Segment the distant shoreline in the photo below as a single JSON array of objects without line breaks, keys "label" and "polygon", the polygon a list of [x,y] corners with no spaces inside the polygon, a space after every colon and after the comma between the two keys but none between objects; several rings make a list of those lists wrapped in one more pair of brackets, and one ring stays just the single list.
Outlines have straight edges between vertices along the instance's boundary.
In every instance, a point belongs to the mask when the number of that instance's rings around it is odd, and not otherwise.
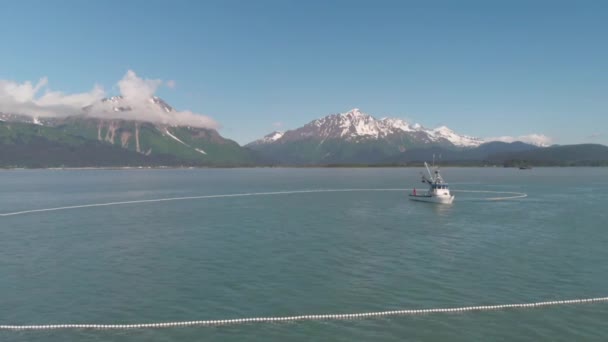
[{"label": "distant shoreline", "polygon": [[[38,168],[18,167],[0,167],[0,171],[32,171],[36,170],[63,171],[82,170],[80,171],[95,170],[179,170],[202,169],[338,169],[342,168],[355,169],[392,168],[417,168],[424,167],[424,164],[399,165],[321,165],[299,166],[288,165],[274,166],[140,166],[111,166],[89,167],[42,167]],[[451,165],[441,165],[442,168],[481,168],[520,169],[518,166],[480,165]],[[535,168],[573,168],[586,167],[597,168],[608,167],[608,165],[538,165],[522,171],[529,171]]]}]

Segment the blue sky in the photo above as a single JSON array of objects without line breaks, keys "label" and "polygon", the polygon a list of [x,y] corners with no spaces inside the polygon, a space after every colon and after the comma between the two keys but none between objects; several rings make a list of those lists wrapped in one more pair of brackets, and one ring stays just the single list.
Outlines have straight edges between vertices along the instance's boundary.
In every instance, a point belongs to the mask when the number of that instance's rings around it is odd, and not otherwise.
[{"label": "blue sky", "polygon": [[[189,110],[209,116],[221,125],[220,134],[244,144],[274,130],[296,128],[316,118],[356,107],[378,117],[398,117],[430,127],[446,125],[460,133],[482,137],[546,134],[559,144],[590,142],[608,144],[608,2],[600,1],[330,1],[75,1],[71,0],[0,2],[0,80],[35,83],[42,77],[48,77],[48,88],[68,94],[88,91],[98,83],[108,96],[120,93],[117,83],[131,69],[140,77],[165,81],[155,93],[180,110]],[[168,80],[175,81],[175,88],[165,86]]]}]

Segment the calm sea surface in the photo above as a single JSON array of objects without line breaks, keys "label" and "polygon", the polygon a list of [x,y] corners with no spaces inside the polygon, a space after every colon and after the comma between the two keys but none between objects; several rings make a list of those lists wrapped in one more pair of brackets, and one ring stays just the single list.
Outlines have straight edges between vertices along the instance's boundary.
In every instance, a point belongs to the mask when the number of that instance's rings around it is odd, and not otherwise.
[{"label": "calm sea surface", "polygon": [[[0,324],[134,323],[333,313],[498,304],[608,296],[608,168],[537,168],[530,170],[494,168],[445,168],[442,173],[455,190],[511,191],[528,193],[527,199],[493,202],[480,200],[498,194],[457,192],[454,205],[444,206],[408,201],[406,191],[375,191],[293,194],[172,201],[42,212],[0,218]],[[438,314],[340,321],[249,324],[232,326],[110,331],[81,330],[47,331],[0,331],[0,341],[189,341],[202,340],[243,341],[471,341],[503,340],[602,341],[608,340],[608,303],[497,311]],[[320,189],[375,188],[424,188],[419,181],[419,169],[392,168],[388,169],[279,169],[0,171],[0,213],[94,203],[206,195]]]}]

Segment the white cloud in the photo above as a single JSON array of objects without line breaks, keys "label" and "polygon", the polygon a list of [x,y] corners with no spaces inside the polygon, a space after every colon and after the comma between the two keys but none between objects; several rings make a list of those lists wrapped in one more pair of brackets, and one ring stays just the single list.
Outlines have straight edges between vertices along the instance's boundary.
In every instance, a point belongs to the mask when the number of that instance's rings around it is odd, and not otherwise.
[{"label": "white cloud", "polygon": [[[29,80],[22,83],[8,80],[0,80],[0,112],[33,116],[64,116],[77,114],[81,112],[81,108],[102,99],[106,92],[99,86],[95,86],[91,91],[84,93],[77,93],[67,95],[57,91],[53,91],[48,88],[48,81],[46,77],[42,77],[34,86]],[[43,90],[43,94],[39,95]]]},{"label": "white cloud", "polygon": [[271,125],[273,125],[273,127],[277,128],[281,128],[283,125],[283,123],[281,122],[275,122]]},{"label": "white cloud", "polygon": [[56,106],[61,105],[72,106],[77,108],[81,108],[85,106],[100,100],[105,96],[105,90],[99,85],[95,85],[92,90],[86,93],[67,94],[67,95],[59,91],[53,91],[47,90],[44,95],[37,99],[36,103],[41,106]]},{"label": "white cloud", "polygon": [[515,136],[517,137],[510,136],[506,136],[494,137],[483,139],[486,141],[496,141],[509,142],[507,143],[518,141],[535,145],[540,146],[549,146],[552,142],[552,138],[542,134],[528,134],[530,135]]},{"label": "white cloud", "polygon": [[22,84],[17,83],[9,81],[0,80],[0,98],[10,98],[14,101],[19,103],[23,103],[33,101],[36,94],[44,87],[48,84],[48,79],[45,77],[40,79],[34,87],[31,82],[27,81]]},{"label": "white cloud", "polygon": [[171,88],[169,89],[174,89],[176,86],[177,85],[175,80],[168,80],[166,83],[167,87]]},{"label": "white cloud", "polygon": [[[36,117],[62,117],[83,114],[94,117],[155,122],[172,125],[180,125],[210,128],[219,128],[217,122],[209,117],[189,111],[180,111],[157,104],[154,95],[156,91],[164,82],[159,79],[150,79],[140,78],[133,70],[128,70],[121,80],[117,81],[117,87],[120,91],[121,99],[116,99],[117,102],[109,101],[100,101],[107,96],[102,86],[96,85],[88,92],[82,93],[66,94],[60,91],[53,91],[48,86],[48,81],[46,77],[41,78],[35,85],[29,81],[21,83],[7,80],[0,80],[0,113],[18,114]],[[120,111],[118,107],[131,108],[131,110]],[[175,81],[168,81],[167,86],[175,85]],[[88,107],[85,112],[84,107]]]},{"label": "white cloud", "polygon": [[128,70],[124,76],[117,84],[121,94],[126,99],[132,101],[144,101],[153,96],[157,89],[163,82],[159,79],[143,79],[138,77],[134,71]]}]

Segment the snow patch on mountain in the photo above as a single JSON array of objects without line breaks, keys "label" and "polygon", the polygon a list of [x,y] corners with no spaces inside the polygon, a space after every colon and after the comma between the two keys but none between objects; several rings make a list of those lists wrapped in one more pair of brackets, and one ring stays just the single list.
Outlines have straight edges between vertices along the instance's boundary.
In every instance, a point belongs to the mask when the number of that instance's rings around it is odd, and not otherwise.
[{"label": "snow patch on mountain", "polygon": [[166,129],[164,133],[166,134],[173,139],[186,146],[191,147],[191,146],[187,144],[172,134],[170,133],[168,129]]},{"label": "snow patch on mountain", "polygon": [[301,140],[315,137],[324,141],[328,139],[342,139],[356,143],[368,140],[377,140],[406,135],[414,135],[418,141],[433,142],[443,142],[447,141],[459,147],[473,147],[479,145],[485,141],[473,137],[457,134],[446,127],[440,127],[434,130],[429,130],[418,124],[411,124],[401,119],[395,118],[387,118],[377,119],[371,115],[365,113],[356,107],[348,112],[330,115],[314,120],[300,128],[282,133],[274,132],[250,144],[270,144],[275,142]]},{"label": "snow patch on mountain", "polygon": [[404,120],[393,118],[383,118],[379,121],[384,122],[384,123],[386,127],[391,127],[395,129],[400,130],[404,132],[413,132],[421,128],[422,126],[418,124],[413,124],[415,125],[411,126],[406,122]]},{"label": "snow patch on mountain", "polygon": [[418,123],[411,124],[404,120],[397,118],[386,118],[377,119],[371,115],[364,113],[358,107],[344,113],[333,114],[317,119],[297,129],[284,132],[273,132],[260,139],[248,144],[253,145],[270,144],[314,138],[318,139],[323,143],[328,139],[340,139],[357,143],[372,140],[390,139],[401,140],[405,138],[420,145],[435,144],[451,144],[457,147],[470,148],[476,147],[486,142],[497,141],[509,142],[520,141],[538,146],[550,146],[551,138],[541,134],[532,134],[524,136],[514,137],[507,136],[483,139],[467,135],[458,134],[447,126],[442,126],[432,129],[426,128]]},{"label": "snow patch on mountain", "polygon": [[[380,139],[399,132],[412,132],[416,130],[408,123],[403,120],[394,118],[383,118],[379,120],[368,114],[361,112],[357,107],[350,111],[336,115],[331,115],[315,122],[316,126],[327,125],[331,126],[337,123],[342,130],[340,137],[356,139],[362,137]],[[331,130],[325,130],[327,133]]]},{"label": "snow patch on mountain", "polygon": [[180,139],[174,135],[167,129],[165,129],[164,132],[167,135],[178,142],[190,148],[192,148],[196,151],[202,154],[207,154],[204,150],[197,148],[195,148],[188,144],[184,142]]},{"label": "snow patch on mountain", "polygon": [[51,119],[47,118],[40,118],[36,116],[31,116],[16,114],[9,114],[0,112],[0,121],[7,122],[13,122],[26,123],[33,124],[41,126],[45,126]]},{"label": "snow patch on mountain", "polygon": [[477,138],[465,135],[460,135],[456,133],[452,130],[445,126],[441,126],[427,132],[433,141],[438,140],[442,138],[447,140],[456,146],[465,147],[475,147],[480,145],[485,142],[484,140]]},{"label": "snow patch on mountain", "polygon": [[271,141],[275,141],[279,139],[283,136],[284,132],[275,131],[277,132],[273,132],[270,136],[266,136],[266,140]]},{"label": "snow patch on mountain", "polygon": [[255,141],[249,144],[269,144],[274,142],[282,138],[285,132],[277,131],[271,132],[273,133],[268,134],[262,138]]},{"label": "snow patch on mountain", "polygon": [[413,131],[412,127],[406,122],[400,119],[384,118],[379,120],[370,115],[363,112],[356,107],[348,112],[330,115],[313,121],[303,127],[300,133],[303,136],[313,136],[317,135],[323,138],[343,138],[347,140],[372,139],[380,139],[400,131],[406,132]]}]

